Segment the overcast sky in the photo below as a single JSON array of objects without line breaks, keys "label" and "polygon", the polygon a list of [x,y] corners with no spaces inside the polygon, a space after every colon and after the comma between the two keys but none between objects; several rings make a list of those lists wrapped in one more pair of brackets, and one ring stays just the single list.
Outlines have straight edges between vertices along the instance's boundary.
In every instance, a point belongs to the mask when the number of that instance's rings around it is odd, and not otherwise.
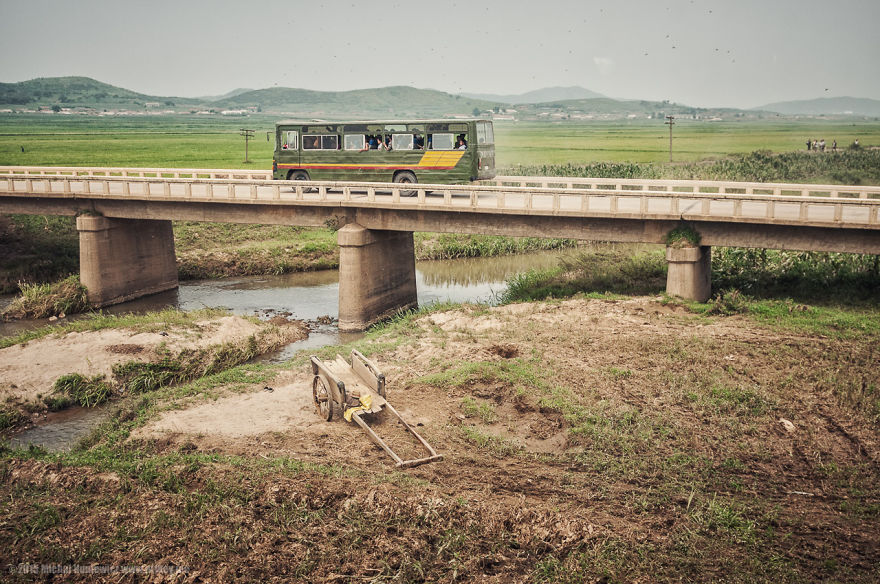
[{"label": "overcast sky", "polygon": [[569,0],[346,1],[116,0],[0,0],[0,82],[14,82],[40,77],[80,75],[147,94],[163,96],[198,96],[222,94],[236,88],[294,87],[319,90],[343,90],[399,85],[436,89],[452,93],[520,93],[545,87],[578,85],[612,97],[671,101],[696,106],[752,107],[783,100],[841,96],[880,98],[880,0]]}]

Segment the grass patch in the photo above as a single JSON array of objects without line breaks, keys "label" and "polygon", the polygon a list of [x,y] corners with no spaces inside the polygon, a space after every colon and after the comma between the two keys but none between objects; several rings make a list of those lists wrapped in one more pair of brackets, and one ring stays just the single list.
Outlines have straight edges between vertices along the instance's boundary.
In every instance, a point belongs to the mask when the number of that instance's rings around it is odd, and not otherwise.
[{"label": "grass patch", "polygon": [[[616,162],[599,161],[587,164],[577,163],[530,163],[500,169],[499,174],[526,176],[549,176],[609,178],[709,180],[728,181],[837,184],[880,184],[880,150],[863,148],[841,151],[832,155],[823,156],[803,151],[771,152],[765,145],[755,144],[752,151],[730,155],[726,152],[719,152],[719,158],[686,162],[668,163],[656,161],[633,162],[635,156]],[[791,149],[790,145],[777,150]]]},{"label": "grass patch", "polygon": [[516,358],[503,361],[482,361],[463,363],[453,367],[449,367],[446,371],[428,375],[415,379],[414,383],[431,385],[439,387],[461,387],[482,385],[497,383],[510,387],[514,394],[522,394],[529,393],[533,390],[545,391],[546,385],[542,378],[546,376],[546,372],[541,372],[537,363],[520,358]]},{"label": "grass patch", "polygon": [[90,308],[85,287],[80,283],[78,275],[69,277],[53,284],[29,284],[24,282],[20,284],[21,295],[15,299],[0,313],[0,317],[6,320],[44,318],[55,316],[64,316],[85,311]]},{"label": "grass patch", "polygon": [[[77,373],[71,373],[58,378],[53,385],[53,392],[65,394],[74,402],[84,407],[93,407],[107,401],[112,393],[112,386],[105,381],[103,375],[87,377]],[[57,408],[57,401],[53,403]]]},{"label": "grass patch", "polygon": [[63,335],[72,332],[98,331],[111,328],[125,328],[140,332],[166,332],[172,328],[195,329],[198,321],[218,318],[229,314],[228,310],[209,308],[192,311],[186,311],[170,308],[160,311],[137,315],[133,314],[113,315],[102,313],[92,313],[81,319],[58,325],[49,325],[0,339],[0,349],[55,334]]},{"label": "grass patch", "polygon": [[22,282],[31,284],[57,281],[79,271],[79,242],[74,218],[57,216],[15,215],[0,215],[0,294],[18,293]]},{"label": "grass patch", "polygon": [[516,276],[507,281],[507,287],[501,299],[501,303],[569,297],[581,293],[603,293],[647,295],[661,293],[666,287],[666,271],[665,252],[657,246],[644,245],[594,244],[588,248],[580,250],[574,257],[561,259],[559,268],[540,271],[531,271]]},{"label": "grass patch", "polygon": [[577,247],[578,241],[570,239],[554,239],[527,237],[521,238],[485,235],[449,234],[435,234],[417,233],[415,239],[416,259],[423,260],[467,258],[478,257],[491,257],[570,248]]},{"label": "grass patch", "polygon": [[22,423],[26,418],[21,412],[16,409],[7,409],[6,407],[0,406],[0,431],[16,426]]},{"label": "grass patch", "polygon": [[844,299],[847,305],[876,304],[880,287],[880,255],[831,253],[827,252],[802,252],[720,247],[712,249],[712,283],[716,290],[738,290],[742,293],[757,298],[789,298],[804,302],[810,301],[829,302],[829,290],[834,290],[833,299]]},{"label": "grass patch", "polygon": [[470,418],[474,417],[478,418],[487,424],[491,424],[497,420],[497,414],[494,408],[489,402],[481,400],[477,400],[469,396],[462,399],[461,406],[462,411],[465,417]]}]

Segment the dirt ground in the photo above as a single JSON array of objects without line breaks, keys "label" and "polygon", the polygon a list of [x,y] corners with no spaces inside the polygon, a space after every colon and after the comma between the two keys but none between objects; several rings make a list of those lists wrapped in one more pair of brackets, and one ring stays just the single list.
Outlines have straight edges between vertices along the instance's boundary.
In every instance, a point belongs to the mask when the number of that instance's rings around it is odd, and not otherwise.
[{"label": "dirt ground", "polygon": [[[577,300],[462,309],[432,314],[363,347],[386,374],[389,402],[446,458],[442,461],[398,472],[389,457],[337,411],[330,422],[318,418],[311,396],[311,371],[306,363],[278,373],[273,379],[177,409],[173,405],[130,433],[127,448],[141,448],[160,456],[220,456],[220,462],[175,465],[175,489],[141,482],[121,471],[99,474],[32,461],[13,462],[5,469],[9,490],[34,482],[77,485],[98,502],[128,491],[128,502],[120,511],[103,502],[118,518],[146,526],[137,541],[119,538],[116,522],[72,511],[39,541],[60,541],[81,529],[105,546],[96,563],[124,564],[137,560],[189,566],[185,580],[443,582],[876,581],[880,555],[880,432],[853,394],[880,385],[876,353],[869,343],[787,332],[757,325],[742,317],[704,318],[651,297],[622,300]],[[394,419],[383,413],[370,422],[406,458],[420,454]],[[233,496],[192,515],[193,498],[223,483]],[[18,544],[9,549],[18,562],[35,557]],[[75,510],[77,502],[54,498],[55,507]],[[10,508],[19,521],[30,522],[27,510]]]},{"label": "dirt ground", "polygon": [[[52,336],[0,349],[0,401],[38,402],[41,396],[51,394],[53,382],[62,375],[76,372],[86,376],[104,375],[110,377],[113,365],[129,361],[148,361],[157,359],[157,350],[160,346],[173,354],[185,349],[198,349],[226,343],[241,342],[264,329],[262,325],[241,317],[227,316],[208,321],[200,322],[189,328],[178,327],[159,332],[139,332],[128,329],[106,329],[97,331],[75,332]],[[303,338],[308,333],[303,329],[298,335]]]}]

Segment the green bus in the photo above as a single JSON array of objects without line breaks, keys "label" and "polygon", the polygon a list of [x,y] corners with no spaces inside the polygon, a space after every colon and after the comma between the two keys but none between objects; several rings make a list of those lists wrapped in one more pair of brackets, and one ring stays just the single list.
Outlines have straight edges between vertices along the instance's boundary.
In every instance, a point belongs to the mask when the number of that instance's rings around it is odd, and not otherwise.
[{"label": "green bus", "polygon": [[494,129],[490,120],[448,120],[325,122],[280,121],[276,124],[275,147],[273,162],[273,178],[277,180],[349,180],[353,181],[442,184],[460,184],[495,177]]}]

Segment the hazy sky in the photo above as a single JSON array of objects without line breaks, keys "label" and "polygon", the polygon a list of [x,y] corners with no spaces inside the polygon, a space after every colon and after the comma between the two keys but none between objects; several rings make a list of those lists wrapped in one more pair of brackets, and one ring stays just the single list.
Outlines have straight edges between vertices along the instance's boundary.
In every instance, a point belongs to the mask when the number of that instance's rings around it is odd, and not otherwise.
[{"label": "hazy sky", "polygon": [[40,77],[82,75],[139,92],[163,96],[196,96],[222,94],[236,88],[296,87],[319,90],[343,90],[400,84],[449,92],[518,93],[549,86],[581,86],[612,97],[673,101],[696,106],[753,107],[780,100],[841,96],[880,98],[880,0],[665,0],[421,1],[248,1],[0,0],[0,81],[11,82]]}]

